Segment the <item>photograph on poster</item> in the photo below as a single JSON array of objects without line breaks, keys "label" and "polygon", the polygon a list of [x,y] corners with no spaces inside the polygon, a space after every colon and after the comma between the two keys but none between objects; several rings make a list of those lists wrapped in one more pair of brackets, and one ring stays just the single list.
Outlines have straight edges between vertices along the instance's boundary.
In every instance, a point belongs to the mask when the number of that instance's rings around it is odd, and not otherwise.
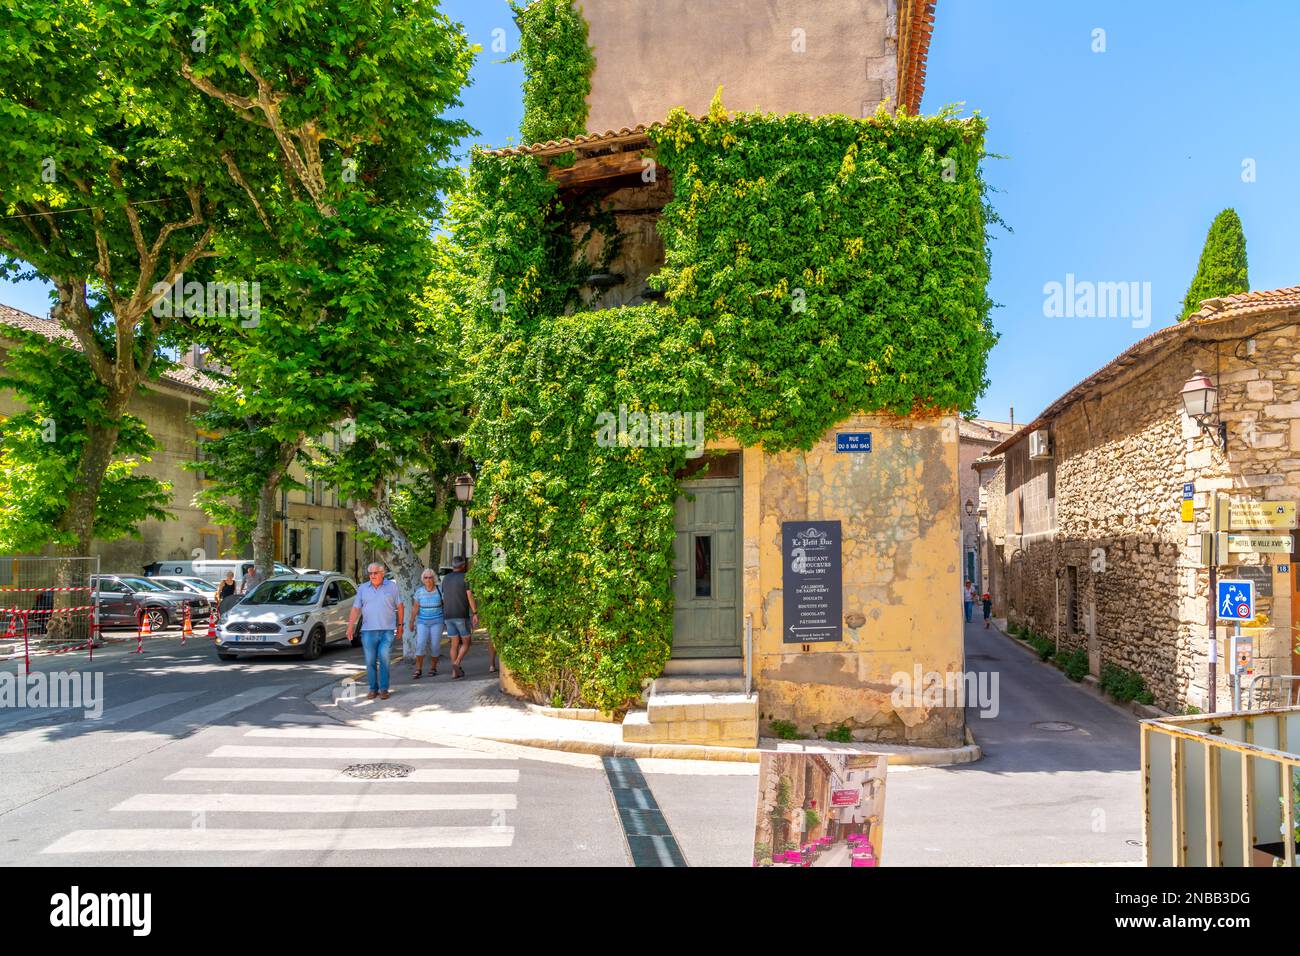
[{"label": "photograph on poster", "polygon": [[880,755],[837,752],[791,752],[765,752],[761,755],[753,853],[753,866],[872,867],[880,865],[883,841],[884,807],[887,757]]}]

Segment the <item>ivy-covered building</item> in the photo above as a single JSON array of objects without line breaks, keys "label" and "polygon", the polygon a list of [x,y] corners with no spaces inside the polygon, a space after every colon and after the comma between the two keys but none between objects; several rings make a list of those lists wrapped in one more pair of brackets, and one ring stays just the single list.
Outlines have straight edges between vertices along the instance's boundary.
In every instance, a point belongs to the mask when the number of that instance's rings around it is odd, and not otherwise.
[{"label": "ivy-covered building", "polygon": [[468,443],[480,467],[473,508],[479,551],[497,556],[475,567],[475,587],[505,668],[503,686],[542,702],[623,712],[625,740],[754,745],[760,733],[948,746],[964,743],[964,712],[930,696],[899,699],[897,678],[962,672],[958,419],[982,391],[991,344],[981,119],[918,115],[934,3],[899,0],[782,3],[758,16],[747,6],[655,0],[630,17],[615,0],[540,0],[518,11],[525,75],[525,145],[477,153],[454,211],[446,308],[463,311],[475,419]]}]

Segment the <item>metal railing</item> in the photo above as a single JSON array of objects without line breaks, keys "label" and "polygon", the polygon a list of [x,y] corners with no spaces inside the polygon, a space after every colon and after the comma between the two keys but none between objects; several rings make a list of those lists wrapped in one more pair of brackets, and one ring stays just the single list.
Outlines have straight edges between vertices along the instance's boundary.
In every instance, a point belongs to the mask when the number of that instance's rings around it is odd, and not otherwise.
[{"label": "metal railing", "polygon": [[1279,858],[1287,868],[1296,866],[1297,823],[1300,819],[1300,752],[1300,707],[1258,711],[1162,718],[1141,722],[1141,761],[1144,785],[1144,862],[1149,866],[1267,866]]},{"label": "metal railing", "polygon": [[1300,706],[1300,675],[1284,674],[1275,675],[1257,675],[1248,683],[1243,708],[1248,710],[1291,707]]}]

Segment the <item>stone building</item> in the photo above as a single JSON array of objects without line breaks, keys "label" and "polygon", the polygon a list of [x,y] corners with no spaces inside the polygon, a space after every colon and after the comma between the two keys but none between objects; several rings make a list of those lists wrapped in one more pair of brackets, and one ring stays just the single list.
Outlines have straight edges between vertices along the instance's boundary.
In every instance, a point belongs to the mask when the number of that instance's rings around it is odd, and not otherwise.
[{"label": "stone building", "polygon": [[[962,708],[893,706],[893,674],[962,671],[961,586],[958,419],[952,411],[904,418],[878,414],[858,414],[829,429],[808,452],[772,453],[726,441],[711,443],[707,478],[684,481],[677,509],[675,608],[672,659],[649,695],[647,710],[629,713],[622,727],[625,740],[751,745],[776,721],[787,721],[812,737],[846,726],[854,739],[956,747],[966,742]],[[756,11],[751,5],[656,2],[654,16],[629,18],[620,0],[586,0],[581,5],[596,63],[590,82],[588,130],[599,131],[558,141],[494,150],[488,156],[532,155],[547,168],[565,204],[571,192],[598,196],[617,219],[622,240],[607,270],[618,285],[601,287],[600,307],[655,301],[645,282],[665,261],[655,216],[672,195],[672,171],[660,169],[653,183],[643,178],[643,154],[653,146],[646,129],[678,105],[702,114],[720,85],[730,109],[870,116],[882,102],[919,111],[934,4],[915,0],[785,0]],[[791,644],[783,609],[783,522],[808,522],[810,531],[833,519],[842,527],[842,640]],[[837,453],[837,434],[871,433],[871,454]],[[984,433],[971,447],[986,451],[995,437]],[[512,693],[524,693],[503,670],[502,685]],[[758,694],[744,694],[748,674]]]},{"label": "stone building", "polygon": [[978,474],[977,533],[979,544],[980,569],[983,592],[988,593],[992,599],[991,611],[993,617],[1006,617],[1006,586],[1005,523],[1006,508],[1005,473],[1002,456],[986,455],[975,460],[971,466]]},{"label": "stone building", "polygon": [[[172,498],[168,509],[173,519],[164,522],[149,520],[140,525],[138,538],[130,537],[108,542],[96,540],[93,547],[105,572],[140,573],[144,566],[158,560],[191,560],[197,548],[209,556],[251,556],[251,546],[241,549],[233,527],[214,524],[192,499],[204,485],[202,473],[184,469],[181,463],[201,459],[203,437],[191,420],[206,404],[217,382],[202,370],[203,357],[193,349],[180,357],[180,364],[132,398],[127,410],[142,419],[159,447],[138,471],[172,484]],[[337,489],[319,482],[308,482],[306,490],[282,490],[274,533],[276,561],[354,575],[367,556],[355,538],[355,519]],[[59,323],[0,304],[0,366],[13,339],[4,337],[6,326],[34,332],[76,348],[75,340]],[[0,390],[0,416],[20,408],[12,393]],[[291,472],[296,479],[306,481],[300,466],[295,465]]]},{"label": "stone building", "polygon": [[[1207,300],[1193,317],[1144,338],[1050,405],[1041,415],[992,450],[1006,462],[993,476],[1005,481],[1005,517],[991,535],[1004,537],[1007,615],[1067,649],[1085,648],[1093,675],[1112,664],[1140,673],[1159,706],[1180,712],[1189,706],[1225,709],[1230,701],[1227,679],[1227,626],[1217,627],[1217,699],[1208,698],[1208,572],[1189,536],[1210,530],[1211,495],[1240,500],[1294,501],[1300,497],[1300,287]],[[1256,674],[1300,673],[1297,637],[1300,633],[1300,551],[1292,534],[1292,554],[1221,556],[1220,577],[1255,573],[1260,579],[1262,614],[1243,632],[1254,637]],[[1199,371],[1217,387],[1218,412],[1200,422],[1188,416],[1180,392]],[[1181,509],[1185,488],[1192,495],[1190,515]]]},{"label": "stone building", "polygon": [[1014,431],[1012,424],[980,419],[962,419],[959,424],[959,489],[961,532],[962,574],[964,579],[971,580],[982,594],[986,588],[985,560],[982,527],[982,511],[985,507],[986,490],[985,485],[990,477],[976,468],[976,462]]}]

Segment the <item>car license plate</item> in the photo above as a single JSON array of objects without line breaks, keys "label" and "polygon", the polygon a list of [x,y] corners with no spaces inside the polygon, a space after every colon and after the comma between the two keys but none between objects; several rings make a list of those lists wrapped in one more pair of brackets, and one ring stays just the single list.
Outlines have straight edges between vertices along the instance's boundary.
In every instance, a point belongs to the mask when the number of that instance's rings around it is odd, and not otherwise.
[{"label": "car license plate", "polygon": [[232,637],[233,642],[246,643],[261,643],[267,640],[266,636],[262,635],[236,635]]}]

